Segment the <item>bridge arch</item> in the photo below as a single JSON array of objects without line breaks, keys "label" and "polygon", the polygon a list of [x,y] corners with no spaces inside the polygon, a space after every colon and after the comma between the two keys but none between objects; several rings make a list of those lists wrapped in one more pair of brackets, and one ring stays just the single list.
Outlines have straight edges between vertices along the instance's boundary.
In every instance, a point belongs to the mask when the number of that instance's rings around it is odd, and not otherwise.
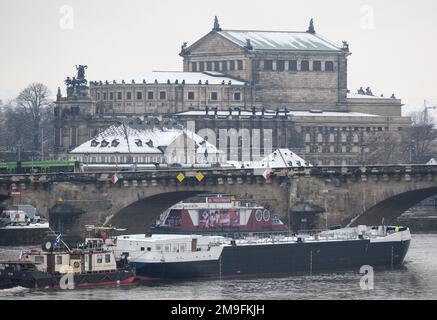
[{"label": "bridge arch", "polygon": [[396,219],[406,211],[426,199],[434,195],[437,195],[437,187],[432,187],[430,188],[418,189],[401,193],[388,198],[371,207],[356,218],[352,220],[349,226],[367,225],[376,225],[381,223],[384,218],[384,224],[394,224]]},{"label": "bridge arch", "polygon": [[154,223],[161,213],[179,202],[201,194],[208,194],[211,192],[204,190],[206,191],[182,191],[162,193],[143,198],[129,205],[118,212],[107,220],[106,225],[112,225],[117,227],[127,229],[131,233],[140,234],[147,233],[149,227]]}]

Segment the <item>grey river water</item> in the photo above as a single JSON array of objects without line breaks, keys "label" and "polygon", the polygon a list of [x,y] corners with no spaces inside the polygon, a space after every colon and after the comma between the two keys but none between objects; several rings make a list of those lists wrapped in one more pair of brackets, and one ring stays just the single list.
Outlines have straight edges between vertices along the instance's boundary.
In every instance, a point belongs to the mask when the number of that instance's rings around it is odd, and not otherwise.
[{"label": "grey river water", "polygon": [[[375,270],[374,289],[369,291],[362,290],[360,286],[360,277],[359,270],[344,272],[327,273],[303,276],[273,278],[208,281],[158,282],[119,286],[112,286],[72,290],[42,291],[31,291],[20,288],[0,290],[0,300],[13,300],[26,299],[31,300],[46,299],[50,300],[59,299],[77,299],[81,300],[106,299],[126,300],[131,299],[162,300],[237,300],[241,299],[256,300],[285,299],[289,300],[312,299],[437,299],[437,234],[414,235],[404,266],[398,269]],[[17,259],[20,249],[16,248],[0,248],[0,260],[11,259]]]}]

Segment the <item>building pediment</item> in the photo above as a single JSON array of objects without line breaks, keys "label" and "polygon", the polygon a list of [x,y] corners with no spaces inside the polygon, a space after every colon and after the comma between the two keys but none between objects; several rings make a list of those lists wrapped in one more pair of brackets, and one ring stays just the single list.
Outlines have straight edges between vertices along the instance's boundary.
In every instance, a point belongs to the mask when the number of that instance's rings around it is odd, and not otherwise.
[{"label": "building pediment", "polygon": [[235,43],[224,37],[218,32],[212,31],[200,39],[192,45],[186,49],[188,56],[193,56],[202,55],[209,54],[207,55],[238,53],[236,54],[244,53],[245,50]]}]

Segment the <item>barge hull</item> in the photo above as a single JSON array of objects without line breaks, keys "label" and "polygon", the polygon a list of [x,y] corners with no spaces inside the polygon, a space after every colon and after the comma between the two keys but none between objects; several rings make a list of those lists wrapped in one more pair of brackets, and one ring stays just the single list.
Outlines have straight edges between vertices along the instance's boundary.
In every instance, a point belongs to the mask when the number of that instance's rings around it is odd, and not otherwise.
[{"label": "barge hull", "polygon": [[137,276],[155,279],[175,279],[243,277],[261,275],[276,275],[306,273],[325,271],[344,270],[351,270],[366,265],[374,267],[383,266],[394,266],[402,264],[409,248],[410,240],[391,242],[378,242],[374,243],[368,240],[308,243],[291,243],[268,245],[255,245],[225,246],[219,260],[210,260],[186,262],[166,262],[146,263],[135,261]]}]

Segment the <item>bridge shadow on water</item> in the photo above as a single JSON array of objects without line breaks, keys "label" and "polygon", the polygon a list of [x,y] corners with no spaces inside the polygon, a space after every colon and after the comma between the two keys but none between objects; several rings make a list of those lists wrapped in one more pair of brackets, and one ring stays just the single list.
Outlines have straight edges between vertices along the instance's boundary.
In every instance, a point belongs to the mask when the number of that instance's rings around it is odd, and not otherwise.
[{"label": "bridge shadow on water", "polygon": [[150,226],[154,224],[162,212],[181,201],[202,194],[208,194],[208,191],[184,191],[182,192],[177,192],[163,193],[139,200],[120,211],[110,219],[107,225],[112,225],[121,228],[127,229],[128,232],[132,234],[143,234],[148,232]]}]

